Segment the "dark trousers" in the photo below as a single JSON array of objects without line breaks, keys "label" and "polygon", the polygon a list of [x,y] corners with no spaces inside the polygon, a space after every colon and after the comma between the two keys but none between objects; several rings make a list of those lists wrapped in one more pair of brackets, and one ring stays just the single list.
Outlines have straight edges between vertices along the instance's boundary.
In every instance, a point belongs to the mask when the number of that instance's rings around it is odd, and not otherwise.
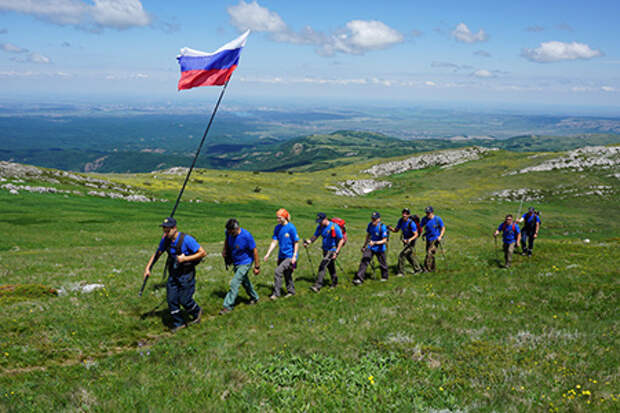
[{"label": "dark trousers", "polygon": [[424,265],[427,271],[434,272],[436,268],[435,255],[439,246],[439,241],[435,240],[431,241],[427,240],[426,243],[426,254],[425,261]]},{"label": "dark trousers", "polygon": [[403,275],[404,271],[405,262],[408,261],[412,266],[414,271],[417,272],[423,270],[417,261],[415,252],[414,248],[415,244],[415,240],[410,243],[406,244],[403,249],[400,253],[398,259],[398,267],[397,272]]},{"label": "dark trousers", "polygon": [[278,264],[275,270],[274,281],[274,290],[273,294],[279,298],[281,290],[282,284],[282,278],[285,278],[287,292],[291,294],[295,294],[295,289],[292,275],[294,270],[294,267],[291,261],[291,258],[278,258]]},{"label": "dark trousers", "polygon": [[338,278],[336,274],[335,260],[332,258],[334,251],[329,251],[323,250],[323,258],[320,264],[317,279],[315,285],[316,287],[321,288],[323,285],[326,270],[329,270],[331,281],[331,286],[334,287],[338,284]]},{"label": "dark trousers", "polygon": [[522,251],[528,253],[528,255],[531,255],[533,249],[534,241],[535,240],[534,236],[535,230],[531,231],[523,230],[521,236],[521,245]]},{"label": "dark trousers", "polygon": [[188,314],[196,317],[201,308],[198,305],[193,299],[193,295],[195,291],[195,270],[188,273],[180,275],[176,275],[170,274],[167,283],[167,301],[171,316],[173,320],[173,328],[185,324],[181,313],[180,306],[182,306]]},{"label": "dark trousers", "polygon": [[366,248],[363,253],[362,257],[356,277],[359,281],[364,281],[367,267],[370,263],[373,257],[376,256],[380,266],[381,271],[381,275],[383,279],[388,279],[388,269],[385,252],[377,252],[373,251],[369,248]]}]

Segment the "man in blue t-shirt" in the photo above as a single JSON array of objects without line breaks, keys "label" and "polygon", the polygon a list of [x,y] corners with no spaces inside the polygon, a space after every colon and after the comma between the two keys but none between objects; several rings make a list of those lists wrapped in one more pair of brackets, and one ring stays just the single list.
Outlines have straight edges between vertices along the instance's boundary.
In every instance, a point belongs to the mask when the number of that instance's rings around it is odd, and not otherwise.
[{"label": "man in blue t-shirt", "polygon": [[528,256],[532,256],[534,241],[538,236],[538,234],[541,222],[539,214],[534,207],[530,207],[527,212],[523,216],[519,218],[518,223],[524,222],[524,225],[522,233],[521,242],[520,242],[523,255],[527,254]]},{"label": "man in blue t-shirt", "polygon": [[287,293],[285,297],[289,297],[296,294],[292,275],[297,263],[299,242],[300,239],[295,226],[290,221],[290,215],[286,209],[282,208],[276,212],[276,217],[278,224],[275,226],[270,246],[264,258],[265,263],[277,245],[279,245],[279,250],[277,266],[275,270],[274,281],[274,289],[270,299],[274,300],[280,297],[282,284],[282,278],[285,278]]},{"label": "man in blue t-shirt", "polygon": [[323,258],[319,266],[316,283],[311,288],[312,291],[319,292],[323,285],[326,269],[329,270],[331,281],[331,288],[335,288],[338,283],[338,279],[336,272],[335,262],[341,249],[345,242],[341,227],[328,219],[325,213],[319,212],[316,221],[318,224],[314,234],[310,239],[304,240],[304,246],[306,248],[321,236],[323,240],[322,242]]},{"label": "man in blue t-shirt", "polygon": [[239,223],[236,219],[232,218],[227,221],[226,226],[225,240],[222,255],[226,261],[233,263],[234,275],[230,283],[230,289],[225,298],[220,315],[228,313],[233,309],[238,295],[239,287],[243,286],[250,298],[250,304],[257,304],[259,297],[252,284],[248,275],[253,262],[254,268],[253,273],[257,276],[260,272],[260,265],[257,248],[254,240],[251,234],[246,230],[240,227]]},{"label": "man in blue t-shirt", "polygon": [[376,256],[380,266],[382,276],[381,281],[387,281],[388,277],[388,267],[386,259],[386,248],[389,237],[388,228],[381,222],[380,213],[375,211],[371,216],[371,221],[368,225],[366,230],[367,234],[361,250],[363,254],[357,273],[353,281],[354,285],[360,285],[364,282],[366,270],[374,255]]},{"label": "man in blue t-shirt", "polygon": [[505,218],[505,219],[498,227],[494,234],[494,238],[502,232],[503,242],[503,248],[505,260],[504,268],[508,268],[510,267],[515,246],[520,242],[521,232],[518,225],[513,222],[513,216],[509,213]]},{"label": "man in blue t-shirt", "polygon": [[169,275],[167,282],[167,302],[172,320],[171,333],[187,327],[181,314],[180,305],[190,316],[192,320],[186,324],[198,324],[201,320],[202,310],[192,297],[195,291],[195,266],[207,254],[192,236],[178,232],[177,223],[173,217],[167,217],[161,225],[164,234],[160,241],[157,251],[153,254],[148,262],[144,272],[144,278],[150,277],[153,266],[164,252],[168,252],[167,268]]},{"label": "man in blue t-shirt", "polygon": [[445,233],[446,228],[441,218],[434,215],[434,210],[432,206],[428,206],[425,210],[426,215],[421,221],[420,226],[425,229],[424,237],[426,238],[426,254],[424,266],[424,271],[429,272],[434,272],[436,269],[435,255],[438,248]]},{"label": "man in blue t-shirt", "polygon": [[409,262],[413,268],[415,273],[423,271],[416,259],[414,247],[419,235],[416,222],[411,217],[410,211],[407,207],[402,210],[402,216],[399,220],[396,227],[387,226],[388,230],[395,233],[402,231],[402,236],[403,250],[400,252],[398,260],[397,277],[402,277],[404,273],[405,260]]}]

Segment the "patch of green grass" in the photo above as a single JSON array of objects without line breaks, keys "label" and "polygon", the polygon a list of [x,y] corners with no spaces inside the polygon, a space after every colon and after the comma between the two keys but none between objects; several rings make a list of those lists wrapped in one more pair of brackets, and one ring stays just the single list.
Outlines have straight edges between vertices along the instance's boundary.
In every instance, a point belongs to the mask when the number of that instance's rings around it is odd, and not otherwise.
[{"label": "patch of green grass", "polygon": [[[1,284],[39,284],[66,291],[54,299],[33,295],[14,300],[0,300],[0,411],[49,410],[330,411],[334,410],[383,411],[471,410],[478,411],[618,411],[618,374],[618,184],[608,174],[591,171],[582,174],[555,172],[508,176],[503,173],[536,162],[526,154],[499,153],[452,168],[415,171],[392,177],[393,187],[361,198],[337,198],[325,186],[359,176],[363,163],[315,173],[252,173],[199,170],[184,199],[203,199],[203,203],[182,202],[177,216],[182,231],[195,235],[209,255],[198,268],[196,299],[206,312],[203,323],[171,335],[165,332],[166,310],[159,263],[142,299],[137,296],[143,269],[162,232],[156,225],[170,212],[171,202],[142,204],[99,198],[0,192],[1,219],[10,234],[0,250]],[[263,264],[261,275],[251,277],[262,301],[251,307],[243,290],[236,309],[228,316],[217,316],[231,277],[220,258],[225,220],[234,215],[255,235],[261,258],[270,243],[277,207],[286,206],[303,238],[313,234],[315,212],[323,211],[346,219],[350,240],[339,258],[340,287],[315,294],[310,291],[317,270],[308,264],[307,253],[317,266],[321,255],[316,245],[302,252],[295,272],[297,296],[270,302],[275,260]],[[386,283],[378,282],[379,273],[359,288],[350,284],[361,256],[360,249],[371,210],[378,209],[387,223],[395,224],[404,205],[419,214],[430,203],[447,224],[445,255],[438,255],[438,273],[393,277],[400,240],[393,236],[388,251],[391,279]],[[489,202],[489,193],[508,188],[549,188],[561,182],[579,186],[602,184],[613,186],[615,194],[607,198],[589,197],[549,198],[535,204],[543,213],[543,225],[532,258],[517,256],[511,270],[499,269],[492,233],[507,212],[516,213],[520,202]],[[182,176],[112,175],[113,180],[147,188],[159,197],[173,199]],[[86,283],[102,283],[106,287],[86,294],[72,287]],[[422,244],[417,245],[418,258],[423,259]],[[263,188],[259,195],[251,191],[257,184]]]}]

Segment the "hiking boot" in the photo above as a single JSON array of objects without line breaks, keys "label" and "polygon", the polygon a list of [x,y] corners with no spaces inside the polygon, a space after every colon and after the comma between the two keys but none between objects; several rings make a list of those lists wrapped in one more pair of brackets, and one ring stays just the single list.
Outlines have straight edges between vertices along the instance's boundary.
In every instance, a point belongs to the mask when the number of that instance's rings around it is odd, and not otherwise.
[{"label": "hiking boot", "polygon": [[337,286],[337,284],[333,284],[335,285],[330,285],[329,289],[330,287],[330,291],[331,290],[335,289]]},{"label": "hiking boot", "polygon": [[258,303],[258,299],[251,299],[249,303],[249,305],[254,305]]},{"label": "hiking boot", "polygon": [[292,293],[288,292],[284,297],[286,298],[291,297],[295,295],[295,293]]},{"label": "hiking boot", "polygon": [[398,273],[397,272],[396,277],[402,277],[405,275],[402,273]]},{"label": "hiking boot", "polygon": [[203,313],[202,307],[198,312],[195,318],[189,322],[188,321],[188,325],[191,325],[198,324],[201,322],[201,318]]},{"label": "hiking boot", "polygon": [[353,284],[358,286],[362,284],[363,282],[359,279],[354,279],[353,282]]},{"label": "hiking boot", "polygon": [[320,291],[320,288],[314,285],[309,288],[314,292],[317,293]]},{"label": "hiking boot", "polygon": [[185,324],[181,324],[181,325],[174,327],[170,329],[170,333],[174,334],[178,332],[180,330],[185,328],[186,326]]},{"label": "hiking boot", "polygon": [[219,311],[219,315],[224,315],[230,313],[232,310],[225,307],[223,308]]},{"label": "hiking boot", "polygon": [[270,299],[270,300],[274,301],[278,299],[280,297],[274,294],[273,294],[269,297]]},{"label": "hiking boot", "polygon": [[381,281],[382,282],[386,282],[389,280],[386,278],[381,278],[380,282]]}]

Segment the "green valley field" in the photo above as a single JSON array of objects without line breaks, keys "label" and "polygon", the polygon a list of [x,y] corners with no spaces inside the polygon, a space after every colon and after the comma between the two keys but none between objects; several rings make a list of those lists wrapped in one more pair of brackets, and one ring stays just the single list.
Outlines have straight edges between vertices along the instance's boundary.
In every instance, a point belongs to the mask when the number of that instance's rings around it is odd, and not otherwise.
[{"label": "green valley field", "polygon": [[[155,202],[135,202],[87,195],[93,184],[50,171],[18,178],[6,176],[1,184],[13,183],[18,194],[0,188],[0,220],[3,232],[0,259],[0,411],[618,411],[620,407],[618,308],[620,247],[619,164],[516,173],[564,154],[495,150],[475,160],[448,167],[434,166],[376,178],[360,171],[385,160],[368,160],[313,172],[255,172],[199,169],[193,175],[176,216],[181,231],[194,235],[209,254],[198,268],[196,300],[206,311],[203,322],[172,335],[167,330],[166,296],[159,262],[142,298],[138,298],[144,267],[162,235],[158,224],[169,214],[184,175],[171,173],[78,175],[110,181],[108,191],[129,187]],[[339,259],[340,287],[315,294],[309,290],[316,274],[303,250],[295,275],[297,296],[269,302],[276,254],[252,279],[262,300],[251,306],[243,289],[234,312],[217,317],[231,277],[220,256],[226,219],[236,217],[256,238],[262,258],[271,240],[277,208],[287,207],[302,237],[309,238],[315,230],[314,218],[319,211],[346,219],[349,241]],[[379,274],[358,288],[351,284],[371,211],[381,211],[384,222],[394,225],[405,205],[421,216],[426,205],[433,205],[446,224],[445,255],[438,255],[438,273],[394,277],[400,240],[392,234],[389,250],[390,280],[378,283]],[[522,212],[532,204],[542,211],[543,224],[532,257],[516,256],[512,269],[500,269],[492,233],[507,213]],[[336,195],[331,187],[356,179],[387,180],[392,185],[356,198]],[[40,193],[23,190],[25,185],[57,188],[68,192]],[[307,251],[315,266],[319,261],[320,247],[316,243]],[[87,293],[81,289],[89,283],[105,286]],[[520,203],[524,193],[535,200]],[[417,246],[418,257],[423,258],[422,245]]]}]

